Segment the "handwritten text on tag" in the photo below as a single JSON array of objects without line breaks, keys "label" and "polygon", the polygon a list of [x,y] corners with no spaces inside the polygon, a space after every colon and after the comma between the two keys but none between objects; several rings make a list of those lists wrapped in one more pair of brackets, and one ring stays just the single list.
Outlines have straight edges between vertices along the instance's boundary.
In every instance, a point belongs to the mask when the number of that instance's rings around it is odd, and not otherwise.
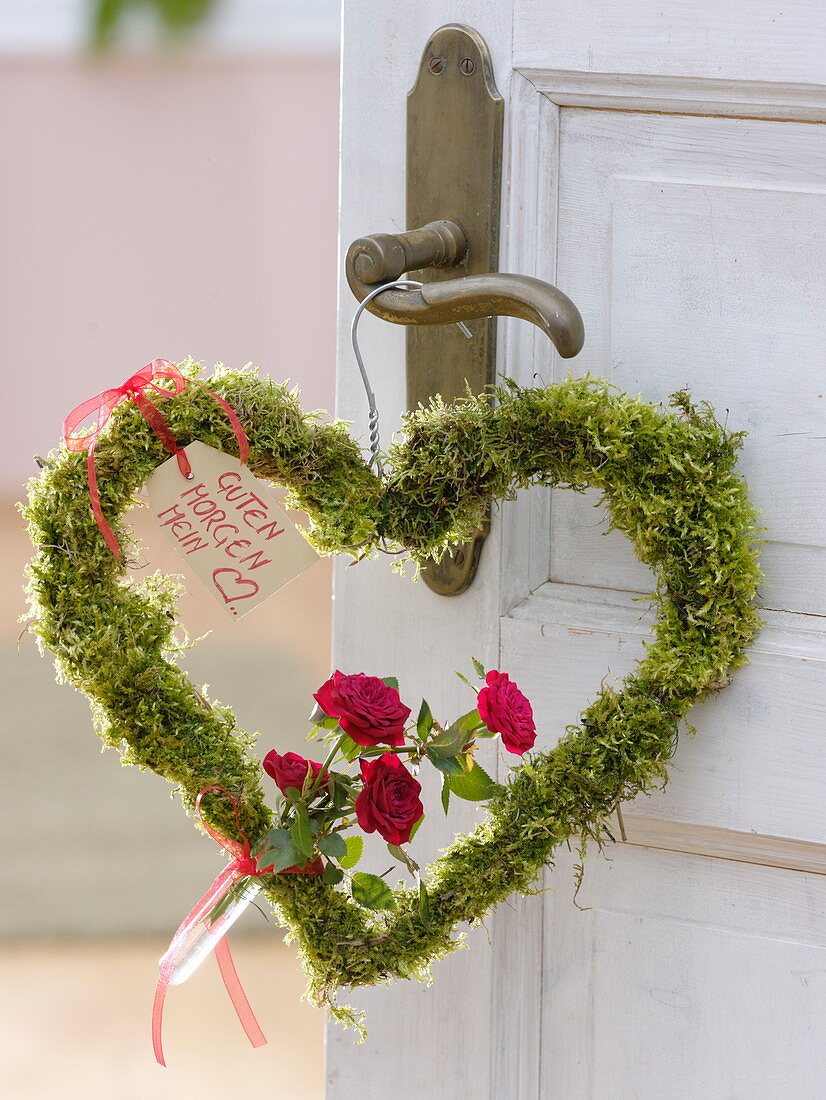
[{"label": "handwritten text on tag", "polygon": [[239,460],[198,441],[184,448],[192,468],[192,479],[183,478],[175,457],[162,464],[146,483],[153,518],[232,617],[243,616],[319,559],[274,498],[267,484],[254,476]]}]

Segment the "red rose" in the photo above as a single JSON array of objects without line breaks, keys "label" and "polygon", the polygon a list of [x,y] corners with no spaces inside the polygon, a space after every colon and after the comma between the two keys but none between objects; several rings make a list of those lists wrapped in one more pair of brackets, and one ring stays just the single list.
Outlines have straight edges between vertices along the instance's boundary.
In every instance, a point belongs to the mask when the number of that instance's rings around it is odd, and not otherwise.
[{"label": "red rose", "polygon": [[492,670],[487,673],[485,686],[478,694],[477,707],[481,718],[487,728],[492,732],[501,734],[503,743],[508,751],[521,755],[533,747],[536,739],[536,729],[531,704],[516,685],[511,682],[508,675]]},{"label": "red rose", "polygon": [[368,747],[383,743],[398,747],[404,744],[404,728],[411,713],[410,709],[402,704],[397,690],[385,684],[381,679],[363,674],[345,675],[338,671],[313,696],[326,715],[337,718],[342,729],[358,744]]},{"label": "red rose", "polygon": [[400,845],[408,842],[412,828],[425,812],[419,797],[421,785],[407,770],[395,754],[385,754],[373,760],[361,760],[361,771],[364,785],[354,804],[360,828],[369,833],[376,831],[389,843]]},{"label": "red rose", "polygon": [[322,765],[316,762],[310,761],[293,752],[289,752],[283,755],[272,749],[265,757],[263,761],[263,767],[266,773],[272,777],[283,794],[290,788],[302,788],[308,773],[308,768],[312,768],[313,780],[317,779],[322,769]]}]

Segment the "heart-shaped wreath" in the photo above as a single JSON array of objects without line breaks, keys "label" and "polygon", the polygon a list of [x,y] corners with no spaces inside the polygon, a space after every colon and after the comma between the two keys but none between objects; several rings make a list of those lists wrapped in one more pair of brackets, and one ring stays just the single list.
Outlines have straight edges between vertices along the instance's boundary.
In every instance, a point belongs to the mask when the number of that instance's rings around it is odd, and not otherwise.
[{"label": "heart-shaped wreath", "polygon": [[[500,500],[529,483],[602,491],[614,527],[628,535],[637,556],[655,572],[658,616],[646,654],[619,689],[607,685],[552,750],[527,754],[489,798],[486,818],[470,835],[458,837],[426,873],[427,907],[416,889],[395,889],[393,908],[371,913],[337,885],[313,875],[269,873],[262,878],[264,892],[299,946],[313,998],[347,1020],[350,1011],[334,1002],[337,989],[423,975],[431,963],[457,946],[456,926],[476,922],[513,891],[528,892],[558,844],[570,837],[600,839],[617,804],[664,781],[679,725],[692,704],[724,685],[760,626],[752,604],[758,579],[755,514],[734,461],[741,436],[724,430],[707,407],[698,410],[683,393],[672,397],[673,412],[623,394],[601,380],[573,379],[542,389],[500,388],[492,405],[486,395],[420,409],[407,417],[403,436],[387,451],[385,477],[377,478],[345,426],[302,411],[292,392],[253,373],[217,370],[207,391],[194,384],[155,399],[180,446],[196,440],[234,454],[235,440],[217,395],[234,410],[250,443],[248,465],[255,474],[292,490],[292,503],[310,515],[309,540],[320,553],[362,557],[377,549],[403,551],[421,563],[480,525],[491,499]],[[27,515],[37,552],[29,570],[34,629],[57,658],[59,673],[90,698],[98,733],[130,763],[149,768],[178,785],[190,813],[200,793],[203,824],[214,833],[260,841],[273,821],[260,785],[261,768],[245,751],[250,738],[236,729],[231,709],[209,703],[177,665],[175,582],[159,574],[139,583],[124,574],[136,546],[121,521],[137,492],[167,455],[135,403],[120,404],[97,444],[96,465],[101,507],[126,553],[118,562],[99,532],[90,507],[86,457],[63,449],[51,456],[41,477],[32,483]],[[191,362],[182,369],[194,380],[199,369]]]}]

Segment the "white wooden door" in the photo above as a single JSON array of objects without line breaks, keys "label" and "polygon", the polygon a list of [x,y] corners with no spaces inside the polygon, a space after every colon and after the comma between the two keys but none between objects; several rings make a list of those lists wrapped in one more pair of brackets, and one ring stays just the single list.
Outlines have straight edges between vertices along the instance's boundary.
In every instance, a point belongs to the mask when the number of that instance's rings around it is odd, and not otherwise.
[{"label": "white wooden door", "polygon": [[[732,688],[690,714],[699,734],[679,744],[667,790],[625,807],[626,842],[590,855],[578,910],[573,901],[572,855],[561,851],[541,897],[504,904],[458,953],[436,967],[431,988],[408,983],[352,994],[367,1013],[370,1038],[364,1047],[333,1025],[328,1036],[328,1098],[495,1098],[499,1100],[816,1100],[826,1095],[826,307],[826,10],[821,0],[624,0],[464,0],[449,6],[432,0],[346,0],[344,25],[341,246],[366,233],[404,229],[404,102],[429,33],[444,22],[465,22],[485,35],[507,107],[501,269],[546,278],[571,295],[586,319],[586,348],[571,364],[560,364],[545,337],[521,322],[500,322],[500,370],[526,384],[589,371],[656,402],[683,386],[749,435],[741,459],[766,528],[762,596],[766,626]],[[403,695],[414,706],[423,693],[447,715],[462,705],[454,668],[468,668],[471,656],[511,673],[535,703],[543,746],[550,747],[608,676],[622,677],[639,654],[648,626],[634,597],[650,588],[650,577],[618,534],[607,535],[593,498],[534,490],[499,510],[474,587],[447,600],[390,572],[386,560],[336,571],[336,667],[400,677]],[[387,432],[404,406],[403,333],[367,318],[364,346]],[[338,411],[366,436],[366,415],[346,336],[354,303],[343,286]],[[425,859],[476,818],[471,808],[444,821],[436,809],[416,842]]]}]

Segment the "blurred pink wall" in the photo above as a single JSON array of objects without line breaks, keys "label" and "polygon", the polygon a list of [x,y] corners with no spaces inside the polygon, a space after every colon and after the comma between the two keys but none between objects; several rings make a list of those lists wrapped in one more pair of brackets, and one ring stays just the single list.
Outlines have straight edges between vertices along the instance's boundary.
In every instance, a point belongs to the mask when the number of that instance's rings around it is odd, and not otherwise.
[{"label": "blurred pink wall", "polygon": [[[32,457],[57,445],[64,415],[80,401],[121,381],[154,357],[220,360],[237,367],[251,360],[276,379],[290,377],[302,388],[305,407],[332,407],[336,327],[338,127],[338,56],[210,57],[191,51],[163,58],[115,56],[101,64],[70,58],[0,60],[0,333],[2,394],[6,408],[0,439],[0,688],[6,712],[0,757],[11,782],[0,807],[0,833],[7,838],[0,878],[18,885],[0,910],[0,935],[155,933],[172,928],[217,871],[215,845],[205,844],[169,796],[166,783],[121,766],[116,753],[100,753],[83,697],[54,684],[52,662],[40,658],[31,635],[21,631],[23,565],[32,549],[10,502],[23,496],[21,483],[36,470]],[[261,733],[257,752],[303,750],[312,693],[329,674],[330,567],[321,561],[241,622],[231,622],[143,512],[135,521],[143,540],[142,567],[185,574],[179,612],[192,637],[213,631],[183,662],[195,681],[235,708],[240,727]],[[43,878],[17,862],[20,852],[36,864],[58,834],[71,855]]]},{"label": "blurred pink wall", "polygon": [[116,58],[100,63],[77,60],[6,60],[0,67],[0,129],[4,168],[0,178],[0,299],[3,399],[13,411],[0,434],[0,494],[17,497],[21,482],[35,471],[32,454],[44,454],[57,443],[63,416],[79,401],[121,381],[155,356],[176,360],[187,356],[237,367],[251,360],[276,379],[290,378],[302,387],[304,408],[332,407],[335,353],[337,234],[338,57],[281,56],[270,59],[223,59],[183,55],[163,58]]}]

